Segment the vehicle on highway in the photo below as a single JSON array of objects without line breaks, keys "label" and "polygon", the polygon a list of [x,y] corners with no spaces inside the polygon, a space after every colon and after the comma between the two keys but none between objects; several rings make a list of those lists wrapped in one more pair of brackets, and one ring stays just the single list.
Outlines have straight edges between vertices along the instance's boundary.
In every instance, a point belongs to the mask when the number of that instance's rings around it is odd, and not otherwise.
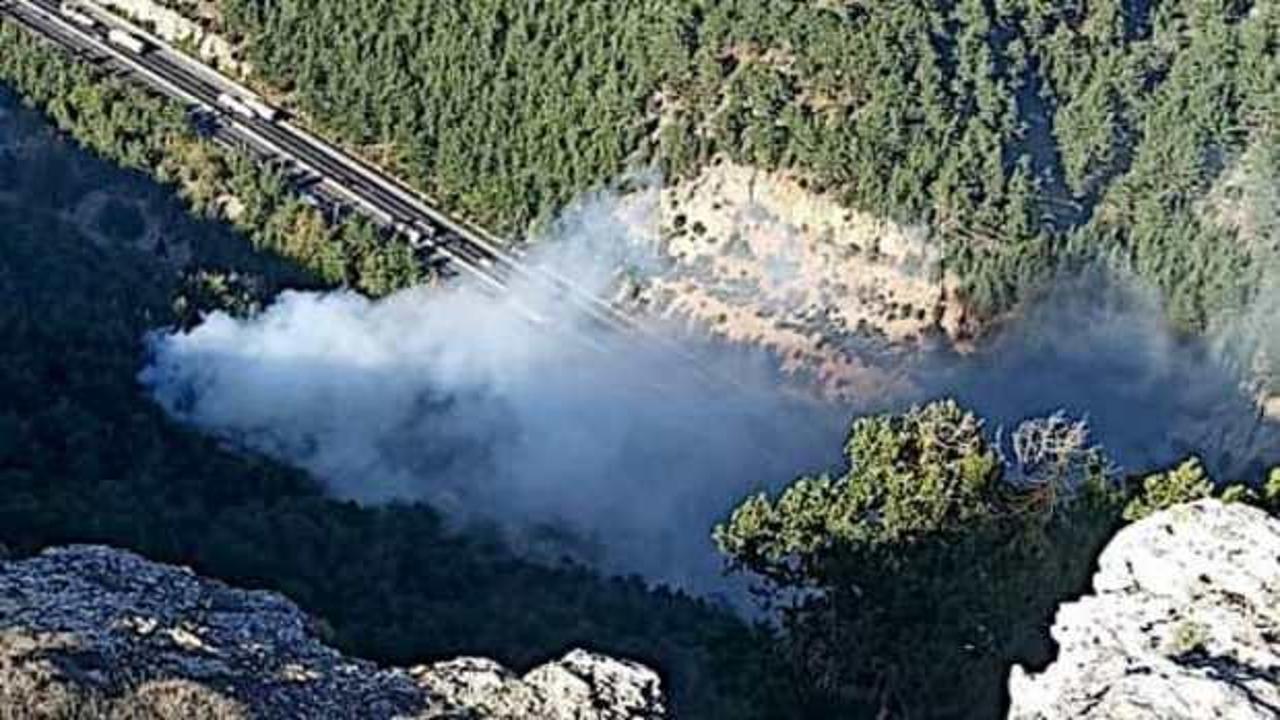
[{"label": "vehicle on highway", "polygon": [[407,239],[412,248],[421,249],[435,245],[437,238],[437,231],[435,227],[414,220],[396,221],[392,227],[394,231]]},{"label": "vehicle on highway", "polygon": [[393,223],[391,227],[393,232],[407,239],[411,247],[418,248],[425,244],[427,239],[421,231],[410,221],[401,220]]},{"label": "vehicle on highway", "polygon": [[221,107],[249,120],[257,119],[257,115],[252,108],[239,98],[227,93],[222,93],[217,98],[217,102]]},{"label": "vehicle on highway", "polygon": [[419,222],[415,222],[415,226],[419,232],[420,238],[420,243],[424,246],[434,244],[437,239],[438,229],[434,226]]},{"label": "vehicle on highway", "polygon": [[87,28],[94,28],[98,26],[98,21],[86,12],[81,3],[75,2],[62,2],[59,8],[60,14],[70,21]]},{"label": "vehicle on highway", "polygon": [[244,99],[235,96],[229,93],[223,93],[218,96],[217,101],[219,105],[246,119],[261,119],[273,123],[279,116],[279,111],[263,102],[254,98]]},{"label": "vehicle on highway", "polygon": [[257,116],[269,122],[273,122],[279,118],[281,113],[278,109],[259,99],[252,97],[246,97],[243,101]]},{"label": "vehicle on highway", "polygon": [[139,55],[144,54],[152,47],[144,40],[124,30],[118,29],[111,29],[107,34],[107,39],[110,43]]}]

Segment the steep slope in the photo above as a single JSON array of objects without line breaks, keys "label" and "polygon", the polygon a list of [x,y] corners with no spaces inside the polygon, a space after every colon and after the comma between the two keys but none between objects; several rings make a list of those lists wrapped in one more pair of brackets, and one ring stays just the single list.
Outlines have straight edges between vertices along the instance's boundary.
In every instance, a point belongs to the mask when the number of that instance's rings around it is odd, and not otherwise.
[{"label": "steep slope", "polygon": [[469,658],[408,669],[381,669],[368,662],[347,658],[320,642],[320,627],[283,596],[272,593],[237,590],[177,567],[155,564],[133,554],[104,547],[78,546],[48,551],[33,559],[0,565],[0,717],[80,717],[249,718],[338,717],[352,718],[597,719],[658,718],[666,716],[657,674],[642,666],[578,650],[518,677],[491,661]]}]

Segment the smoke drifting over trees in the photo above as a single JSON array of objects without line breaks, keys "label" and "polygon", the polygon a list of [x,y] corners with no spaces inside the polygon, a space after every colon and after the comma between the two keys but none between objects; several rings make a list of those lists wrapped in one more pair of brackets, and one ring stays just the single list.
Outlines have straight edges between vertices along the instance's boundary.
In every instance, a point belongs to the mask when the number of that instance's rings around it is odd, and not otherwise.
[{"label": "smoke drifting over trees", "polygon": [[[850,415],[951,395],[1003,425],[1060,410],[1090,419],[1097,437],[1126,469],[1144,470],[1198,449],[1219,472],[1243,473],[1277,453],[1276,433],[1237,390],[1238,380],[1212,352],[1173,337],[1146,296],[1100,278],[1064,284],[1004,333],[994,346],[972,357],[932,356],[908,361],[914,388],[840,407],[816,404],[780,384],[765,359],[688,340],[684,350],[696,363],[649,343],[600,330],[570,306],[527,286],[499,299],[465,283],[441,289],[414,288],[374,302],[352,293],[285,293],[260,316],[243,320],[216,313],[187,334],[158,333],[151,338],[153,363],[141,376],[159,402],[178,417],[236,443],[295,463],[317,474],[340,497],[372,502],[424,498],[462,521],[499,521],[536,552],[545,538],[608,567],[705,590],[718,587],[709,528],[749,492],[786,484],[798,470],[832,466]],[[644,221],[618,219],[616,200],[599,198],[570,212],[536,261],[593,289],[604,289],[619,264],[643,269]]]},{"label": "smoke drifting over trees", "polygon": [[1193,453],[1202,455],[1207,465],[1222,477],[1257,479],[1270,460],[1280,457],[1280,442],[1275,424],[1262,419],[1254,398],[1243,393],[1249,378],[1239,373],[1242,358],[1236,346],[1188,338],[1172,332],[1166,325],[1154,293],[1141,290],[1132,280],[1092,273],[1086,277],[1063,281],[1027,310],[989,347],[958,362],[927,365],[925,382],[938,393],[954,396],[993,422],[1010,424],[1019,419],[1063,410],[1070,415],[1088,418],[1094,434],[1126,471],[1142,472]]},{"label": "smoke drifting over trees", "polygon": [[[161,335],[152,339],[156,363],[143,374],[163,406],[200,426],[313,471],[340,496],[371,502],[423,498],[463,519],[519,518],[518,529],[563,528],[609,545],[608,564],[683,582],[713,576],[716,567],[707,535],[713,518],[729,509],[741,489],[816,463],[839,441],[843,417],[830,408],[818,412],[778,393],[728,391],[664,350],[592,329],[585,318],[526,287],[498,299],[464,283],[448,290],[412,289],[375,303],[351,293],[286,293],[259,318],[243,321],[216,314],[188,335]],[[592,285],[612,265],[592,258],[593,242],[562,245],[554,266],[560,273]],[[763,364],[737,358],[717,364],[740,384],[764,388],[769,377]],[[588,208],[560,226],[570,228],[593,224],[597,240],[625,230],[591,223]],[[519,533],[521,541],[533,541],[540,533]]]}]

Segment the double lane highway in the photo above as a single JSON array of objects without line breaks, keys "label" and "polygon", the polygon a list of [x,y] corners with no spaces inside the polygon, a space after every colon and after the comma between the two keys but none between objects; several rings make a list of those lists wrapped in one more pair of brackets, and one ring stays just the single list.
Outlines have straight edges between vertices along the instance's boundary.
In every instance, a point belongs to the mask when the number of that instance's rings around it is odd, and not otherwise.
[{"label": "double lane highway", "polygon": [[[68,49],[93,58],[108,59],[136,75],[138,79],[191,108],[200,108],[219,116],[220,131],[250,145],[262,155],[278,157],[319,178],[327,194],[339,196],[384,226],[431,228],[427,249],[444,257],[488,285],[501,290],[517,280],[542,289],[558,301],[572,303],[596,321],[617,329],[636,330],[636,325],[625,313],[548,269],[526,266],[517,255],[504,250],[493,236],[448,216],[400,181],[286,120],[269,120],[230,113],[218,100],[224,93],[239,98],[256,97],[250,90],[131,24],[90,4],[85,4],[99,24],[91,29],[71,21],[60,10],[60,3],[50,0],[0,0],[0,11]],[[145,40],[147,48],[139,53],[106,40],[107,29],[121,29]]]}]

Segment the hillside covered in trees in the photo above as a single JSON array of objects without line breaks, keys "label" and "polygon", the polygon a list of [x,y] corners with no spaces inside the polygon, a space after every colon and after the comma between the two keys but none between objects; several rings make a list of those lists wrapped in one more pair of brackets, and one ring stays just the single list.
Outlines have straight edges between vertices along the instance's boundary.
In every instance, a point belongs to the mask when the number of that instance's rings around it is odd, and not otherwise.
[{"label": "hillside covered in trees", "polygon": [[1056,270],[1079,260],[1106,258],[1144,278],[1164,292],[1173,320],[1186,330],[1201,330],[1216,313],[1247,301],[1268,258],[1207,218],[1197,201],[1252,147],[1259,148],[1266,176],[1275,179],[1280,97],[1280,10],[1274,3],[1233,0],[1100,1],[974,0],[820,4],[798,0],[549,0],[532,3],[510,0],[339,0],[318,5],[300,0],[220,0],[226,32],[247,43],[247,54],[264,79],[316,123],[389,164],[452,207],[513,233],[629,168],[657,165],[674,181],[721,155],[758,167],[791,169],[853,207],[931,228],[976,309],[992,314],[1006,309]]},{"label": "hillside covered in trees", "polygon": [[[1121,476],[1092,445],[1039,465],[1017,462],[972,414],[947,403],[855,421],[842,468],[748,500],[715,532],[731,568],[759,581],[777,629],[754,628],[719,607],[633,579],[608,579],[577,565],[549,567],[515,557],[494,530],[455,531],[425,505],[366,508],[327,499],[310,477],[257,456],[237,454],[170,421],[136,386],[146,330],[193,322],[202,310],[252,311],[282,288],[354,287],[376,296],[425,279],[408,250],[358,221],[330,224],[287,192],[280,177],[198,138],[175,107],[109,75],[66,59],[6,24],[0,24],[0,77],[71,136],[108,160],[165,181],[181,200],[163,199],[194,255],[181,273],[140,252],[88,242],[64,215],[82,193],[106,184],[165,192],[58,145],[37,157],[0,153],[0,463],[0,542],[19,555],[61,542],[109,542],[232,581],[282,590],[325,621],[341,648],[381,661],[406,662],[478,652],[524,667],[578,643],[645,660],[666,671],[680,717],[997,716],[1006,666],[1047,660],[1046,618],[1057,602],[1082,590],[1094,551],[1122,523],[1160,506],[1217,492],[1195,463],[1140,481]],[[1241,242],[1241,228],[1212,222],[1202,205],[1218,179],[1247,155],[1266,175],[1277,170],[1280,8],[1247,0],[1067,3],[1022,0],[846,4],[791,1],[374,1],[222,0],[224,29],[247,40],[250,60],[310,120],[393,166],[454,208],[514,233],[630,167],[659,166],[675,181],[722,155],[759,167],[791,169],[853,207],[929,227],[978,308],[1002,312],[1058,268],[1106,257],[1162,288],[1173,320],[1190,331],[1251,297],[1273,248]],[[133,237],[129,213],[104,213],[103,235]],[[1234,490],[1229,495],[1275,506],[1273,492]]]},{"label": "hillside covered in trees", "polygon": [[[1,22],[0,43],[6,50],[0,57],[0,79],[45,113],[61,128],[101,156],[125,168],[145,173],[175,188],[192,213],[200,217],[225,220],[248,238],[254,249],[289,260],[298,270],[291,278],[290,286],[309,287],[344,284],[376,296],[428,279],[407,245],[402,240],[382,236],[370,223],[356,217],[330,224],[318,210],[303,203],[287,186],[282,168],[266,166],[200,136],[179,105],[153,94],[102,67],[95,67],[73,60],[10,23]],[[228,206],[228,199],[235,198],[234,208]]]}]

